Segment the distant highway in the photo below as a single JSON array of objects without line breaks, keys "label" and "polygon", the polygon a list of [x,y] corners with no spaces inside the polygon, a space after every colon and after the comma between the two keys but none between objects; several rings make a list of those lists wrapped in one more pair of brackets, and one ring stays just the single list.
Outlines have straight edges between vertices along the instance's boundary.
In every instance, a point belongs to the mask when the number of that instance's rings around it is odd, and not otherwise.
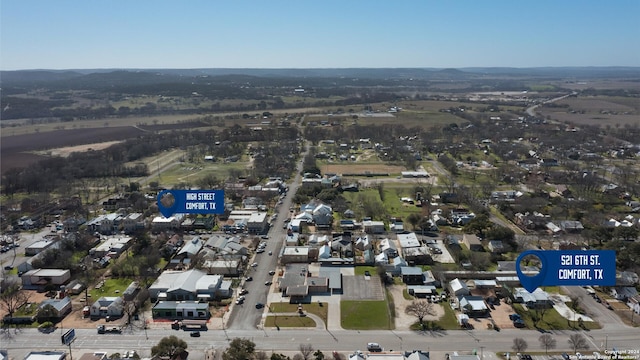
[{"label": "distant highway", "polygon": [[574,92],[555,98],[545,101],[541,104],[537,104],[526,109],[526,112],[529,116],[534,117],[536,116],[536,109],[541,105],[550,103],[558,101],[566,98],[573,95],[577,95],[577,92],[574,91]]}]

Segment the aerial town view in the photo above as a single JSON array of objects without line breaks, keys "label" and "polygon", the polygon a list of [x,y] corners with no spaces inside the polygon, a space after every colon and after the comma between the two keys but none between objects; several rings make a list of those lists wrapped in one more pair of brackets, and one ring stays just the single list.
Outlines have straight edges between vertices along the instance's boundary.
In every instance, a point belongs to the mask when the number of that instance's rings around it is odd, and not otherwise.
[{"label": "aerial town view", "polygon": [[0,360],[113,360],[118,359],[217,360],[640,360],[640,51],[639,2],[634,0],[517,3],[509,2],[280,2],[123,2],[0,2]]}]

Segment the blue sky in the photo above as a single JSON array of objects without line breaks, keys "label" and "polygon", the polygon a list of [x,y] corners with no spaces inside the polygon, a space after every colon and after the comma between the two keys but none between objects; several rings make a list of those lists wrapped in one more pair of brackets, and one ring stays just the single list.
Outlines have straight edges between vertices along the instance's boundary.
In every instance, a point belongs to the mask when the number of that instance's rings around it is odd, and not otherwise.
[{"label": "blue sky", "polygon": [[273,68],[426,67],[446,68],[503,66],[516,67],[561,66],[640,66],[640,0],[570,0],[498,1],[464,0],[446,1],[306,0],[288,1],[213,1],[114,0],[106,1],[66,0],[0,0],[0,69],[157,68]]}]

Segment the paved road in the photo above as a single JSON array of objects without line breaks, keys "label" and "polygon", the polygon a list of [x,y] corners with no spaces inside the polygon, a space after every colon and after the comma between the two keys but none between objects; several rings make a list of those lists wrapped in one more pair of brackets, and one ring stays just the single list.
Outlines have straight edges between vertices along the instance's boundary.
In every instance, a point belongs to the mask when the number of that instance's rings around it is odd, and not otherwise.
[{"label": "paved road", "polygon": [[604,330],[615,329],[625,326],[625,324],[615,312],[609,309],[604,305],[595,301],[595,299],[587,294],[586,290],[578,286],[567,286],[562,287],[563,293],[573,297],[579,298],[581,303],[581,307],[585,309],[588,316],[589,316],[602,325]]},{"label": "paved road", "polygon": [[576,95],[577,93],[578,92],[573,92],[569,94],[568,94],[555,98],[546,101],[541,104],[538,104],[530,107],[526,109],[526,113],[530,116],[535,117],[536,115],[536,109],[541,105],[555,102],[566,98],[572,95]]},{"label": "paved road", "polygon": [[[487,330],[459,331],[449,331],[438,333],[419,333],[407,331],[358,331],[336,330],[328,331],[291,329],[267,330],[227,330],[226,335],[231,339],[238,337],[251,339],[259,350],[283,352],[288,351],[296,351],[300,343],[309,343],[326,353],[331,351],[350,352],[364,349],[367,342],[378,342],[387,350],[404,350],[421,349],[437,352],[449,353],[456,351],[463,353],[482,348],[486,352],[500,353],[510,351],[515,337],[524,338],[529,343],[528,351],[544,351],[538,343],[539,332],[531,330],[507,329],[498,332]],[[163,337],[174,334],[187,342],[191,353],[190,359],[204,359],[204,350],[213,348],[222,349],[227,346],[228,340],[223,331],[212,331],[202,332],[201,338],[191,338],[185,331],[159,330],[150,330],[133,334],[113,335],[98,335],[95,330],[85,329],[76,329],[77,339],[72,346],[72,351],[79,356],[83,351],[100,350],[111,353],[131,349],[137,350],[141,356],[149,356],[151,347]],[[9,350],[12,357],[19,359],[30,350],[65,350],[60,341],[60,331],[50,334],[41,334],[35,329],[28,329],[8,337],[0,334],[0,346]],[[604,352],[605,341],[609,350],[639,349],[640,330],[622,326],[614,329],[589,331],[584,333],[588,340],[591,351]],[[552,333],[557,342],[557,348],[553,351],[569,351],[568,338],[574,331],[556,331]]]},{"label": "paved road", "polygon": [[[254,258],[251,262],[257,262],[258,266],[249,270],[246,275],[253,277],[253,281],[245,282],[244,286],[249,292],[243,305],[233,306],[225,326],[227,329],[240,330],[251,330],[256,329],[260,321],[264,311],[268,311],[268,308],[256,309],[256,303],[267,304],[267,296],[269,291],[272,291],[274,285],[266,286],[265,283],[268,279],[273,281],[273,276],[267,273],[271,270],[276,270],[278,257],[281,250],[286,233],[282,227],[284,219],[290,215],[290,208],[293,202],[293,197],[301,183],[301,174],[304,158],[309,150],[309,144],[305,143],[305,148],[300,161],[297,166],[296,175],[293,181],[289,186],[289,189],[281,204],[276,208],[277,217],[268,233],[269,239],[265,240],[267,245],[264,253],[256,254]],[[270,250],[274,254],[270,256],[268,254]]]}]

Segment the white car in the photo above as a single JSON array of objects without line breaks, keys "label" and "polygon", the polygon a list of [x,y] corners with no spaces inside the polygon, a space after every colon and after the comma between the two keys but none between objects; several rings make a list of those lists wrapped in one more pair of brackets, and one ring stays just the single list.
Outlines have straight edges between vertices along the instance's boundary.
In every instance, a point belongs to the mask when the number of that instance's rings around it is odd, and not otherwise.
[{"label": "white car", "polygon": [[255,262],[250,265],[250,266],[255,268],[256,266],[257,268],[258,264],[259,263]]}]

